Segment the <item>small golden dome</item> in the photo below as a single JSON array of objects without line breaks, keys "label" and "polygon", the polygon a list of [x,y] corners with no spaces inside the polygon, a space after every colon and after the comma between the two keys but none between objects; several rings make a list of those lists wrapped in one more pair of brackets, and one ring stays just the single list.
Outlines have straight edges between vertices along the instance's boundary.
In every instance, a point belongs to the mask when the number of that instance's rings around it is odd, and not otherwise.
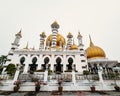
[{"label": "small golden dome", "polygon": [[71,44],[70,50],[77,50],[78,48],[79,47],[75,44],[73,44],[72,46]]},{"label": "small golden dome", "polygon": [[68,35],[71,35],[71,32],[69,32]]},{"label": "small golden dome", "polygon": [[45,32],[42,32],[42,35],[45,35]]},{"label": "small golden dome", "polygon": [[78,47],[74,42],[74,38],[73,41],[73,45],[71,45],[70,50],[77,50],[78,48]]},{"label": "small golden dome", "polygon": [[83,36],[79,33],[81,32],[78,32],[78,37],[82,37]]},{"label": "small golden dome", "polygon": [[[60,45],[63,47],[66,43],[65,39],[62,35],[58,34],[57,34],[56,38],[57,36],[56,41],[56,47],[57,49],[61,46]],[[46,40],[46,45],[51,47],[52,43],[52,34],[48,36]]]},{"label": "small golden dome", "polygon": [[44,38],[46,37],[45,32],[43,32],[39,35]]},{"label": "small golden dome", "polygon": [[70,31],[67,36],[67,38],[72,38],[73,36]]},{"label": "small golden dome", "polygon": [[16,35],[20,36],[21,37],[22,37],[21,33],[21,29]]},{"label": "small golden dome", "polygon": [[57,28],[58,30],[59,27],[59,23],[58,25],[57,21],[54,21],[51,25],[52,28]]},{"label": "small golden dome", "polygon": [[91,39],[91,37],[89,37],[90,39],[90,45],[86,50],[87,57],[88,59],[95,58],[105,58],[106,57],[105,53],[102,48],[99,47],[94,45]]}]

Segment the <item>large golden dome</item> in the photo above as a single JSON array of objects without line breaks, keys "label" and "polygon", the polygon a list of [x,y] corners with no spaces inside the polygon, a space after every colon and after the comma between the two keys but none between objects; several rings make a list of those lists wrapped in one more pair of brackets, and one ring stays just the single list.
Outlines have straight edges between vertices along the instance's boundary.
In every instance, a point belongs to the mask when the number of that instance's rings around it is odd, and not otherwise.
[{"label": "large golden dome", "polygon": [[[57,37],[56,40],[57,38],[56,43],[56,48],[59,48],[61,44],[62,48],[66,43],[65,39],[62,35],[58,34],[57,33]],[[46,45],[51,47],[52,43],[52,34],[48,36],[46,40]]]},{"label": "large golden dome", "polygon": [[88,59],[95,58],[105,58],[106,57],[105,53],[103,49],[99,47],[94,45],[90,37],[90,45],[86,50],[87,57]]}]

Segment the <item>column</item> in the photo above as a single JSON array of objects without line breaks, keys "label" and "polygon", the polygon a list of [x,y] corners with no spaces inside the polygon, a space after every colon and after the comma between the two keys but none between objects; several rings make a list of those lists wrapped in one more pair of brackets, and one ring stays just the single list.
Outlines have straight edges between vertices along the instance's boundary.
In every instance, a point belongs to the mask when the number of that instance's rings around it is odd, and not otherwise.
[{"label": "column", "polygon": [[48,74],[48,64],[46,64],[46,69],[44,73],[44,82],[47,82]]},{"label": "column", "polygon": [[30,62],[31,64],[30,56],[28,56],[25,61],[25,64],[23,72],[25,74],[29,73],[28,72]]},{"label": "column", "polygon": [[75,86],[76,81],[75,74],[75,69],[73,65],[72,68],[72,81]]},{"label": "column", "polygon": [[58,32],[59,26],[57,22],[55,21],[52,25],[51,23],[52,33],[52,50],[56,50],[56,41]]}]

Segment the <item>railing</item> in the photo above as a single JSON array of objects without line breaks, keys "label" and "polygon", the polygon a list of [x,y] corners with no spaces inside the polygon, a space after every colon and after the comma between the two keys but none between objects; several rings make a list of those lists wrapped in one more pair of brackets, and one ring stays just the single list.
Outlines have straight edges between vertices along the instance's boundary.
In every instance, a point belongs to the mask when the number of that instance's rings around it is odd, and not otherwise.
[{"label": "railing", "polygon": [[30,81],[31,82],[35,80],[35,79],[41,81],[45,80],[44,79],[44,74],[42,73],[36,73],[34,74],[20,74],[18,79],[20,80],[24,80],[29,82]]}]

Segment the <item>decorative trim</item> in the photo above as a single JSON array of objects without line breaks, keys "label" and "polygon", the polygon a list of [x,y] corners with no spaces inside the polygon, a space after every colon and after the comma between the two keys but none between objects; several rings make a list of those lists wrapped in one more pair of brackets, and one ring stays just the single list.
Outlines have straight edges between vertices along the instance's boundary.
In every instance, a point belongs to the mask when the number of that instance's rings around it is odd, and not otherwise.
[{"label": "decorative trim", "polygon": [[47,54],[43,54],[42,57],[47,56],[47,55],[51,57],[53,55]]},{"label": "decorative trim", "polygon": [[67,57],[71,56],[75,58],[75,55],[66,55],[66,57]]},{"label": "decorative trim", "polygon": [[26,55],[24,56],[28,56],[28,54],[19,54],[19,56]]}]

